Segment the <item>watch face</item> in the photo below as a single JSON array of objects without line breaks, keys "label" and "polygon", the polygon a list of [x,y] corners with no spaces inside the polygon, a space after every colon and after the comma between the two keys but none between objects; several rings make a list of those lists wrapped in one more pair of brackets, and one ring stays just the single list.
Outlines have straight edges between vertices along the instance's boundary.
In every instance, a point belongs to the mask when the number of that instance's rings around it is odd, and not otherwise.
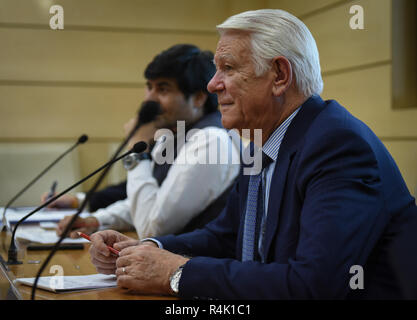
[{"label": "watch face", "polygon": [[182,272],[182,268],[178,268],[180,269],[176,270],[172,277],[170,282],[171,290],[176,294],[178,294],[179,290],[179,282]]},{"label": "watch face", "polygon": [[129,170],[134,166],[135,162],[133,158],[132,159],[131,155],[129,155],[124,158],[123,159],[123,164],[125,168],[125,169]]},{"label": "watch face", "polygon": [[149,153],[142,153],[138,154],[136,153],[132,153],[123,158],[123,164],[126,170],[131,170],[136,167],[137,164],[142,160],[151,160],[151,157]]}]

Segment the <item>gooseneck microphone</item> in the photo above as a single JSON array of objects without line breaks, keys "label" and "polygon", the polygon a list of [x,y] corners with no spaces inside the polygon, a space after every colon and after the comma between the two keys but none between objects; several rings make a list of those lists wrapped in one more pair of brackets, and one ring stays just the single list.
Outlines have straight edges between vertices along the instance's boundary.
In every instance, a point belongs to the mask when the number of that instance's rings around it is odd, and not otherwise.
[{"label": "gooseneck microphone", "polygon": [[162,109],[159,103],[155,101],[145,101],[142,105],[138,113],[138,119],[136,127],[136,129],[145,124],[154,121],[158,115],[162,114]]},{"label": "gooseneck microphone", "polygon": [[29,213],[17,222],[13,230],[11,240],[10,246],[8,252],[8,258],[7,265],[21,264],[22,262],[18,261],[17,256],[18,251],[15,243],[15,239],[16,231],[19,225],[28,218],[57,199],[90,178],[102,170],[109,167],[115,162],[132,153],[140,153],[147,149],[147,144],[143,141],[136,143],[132,149],[122,155],[111,160],[99,168],[82,179],[66,189]]},{"label": "gooseneck microphone", "polygon": [[[66,227],[61,236],[48,256],[43,263],[38,272],[34,281],[31,294],[31,300],[35,300],[35,294],[39,278],[43,271],[46,267],[59,247],[60,244],[67,235],[72,226],[80,214],[84,209],[92,194],[93,194],[100,184],[109,170],[111,169],[109,165],[102,173],[97,180],[93,186],[88,192],[85,198],[80,207],[76,213],[72,218]],[[159,103],[152,101],[145,101],[142,105],[140,110],[138,113],[138,120],[136,125],[121,144],[114,154],[113,158],[114,160],[127,144],[141,126],[147,123],[154,121],[158,115],[162,113],[162,109]]]},{"label": "gooseneck microphone", "polygon": [[37,181],[47,172],[58,162],[66,155],[69,153],[80,144],[84,143],[88,140],[88,136],[84,134],[78,138],[77,142],[62,154],[40,173],[31,181],[20,191],[8,202],[4,208],[3,213],[2,221],[3,225],[3,232],[6,228],[9,232],[10,230],[10,226],[6,218],[6,212],[7,210],[14,202],[17,199],[28,189]]}]

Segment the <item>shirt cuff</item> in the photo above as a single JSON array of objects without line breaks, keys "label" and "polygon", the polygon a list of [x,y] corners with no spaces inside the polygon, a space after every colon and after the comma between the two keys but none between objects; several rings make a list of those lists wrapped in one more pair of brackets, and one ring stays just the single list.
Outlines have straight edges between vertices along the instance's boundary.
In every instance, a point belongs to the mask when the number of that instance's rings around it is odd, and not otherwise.
[{"label": "shirt cuff", "polygon": [[97,219],[99,223],[99,227],[106,229],[111,227],[114,221],[114,219],[111,214],[109,214],[106,210],[102,209],[100,209],[93,213],[93,216]]},{"label": "shirt cuff", "polygon": [[144,159],[144,160],[139,161],[139,162],[136,167],[131,170],[127,171],[128,180],[134,178],[147,178],[151,176],[152,176],[151,161],[151,160]]},{"label": "shirt cuff", "polygon": [[145,238],[146,239],[142,239],[140,242],[142,243],[146,241],[150,241],[155,243],[160,249],[163,249],[163,246],[161,242],[156,239],[152,238]]},{"label": "shirt cuff", "polygon": [[75,195],[76,199],[77,197],[78,204],[77,208],[81,207],[80,206],[84,201],[86,197],[86,193],[82,192],[77,192]]}]

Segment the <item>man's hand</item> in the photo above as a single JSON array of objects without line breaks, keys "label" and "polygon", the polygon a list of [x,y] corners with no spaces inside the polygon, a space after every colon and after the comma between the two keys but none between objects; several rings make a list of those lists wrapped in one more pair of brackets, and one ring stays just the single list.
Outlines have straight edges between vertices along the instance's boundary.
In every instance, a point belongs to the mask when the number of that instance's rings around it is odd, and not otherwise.
[{"label": "man's hand", "polygon": [[108,246],[112,247],[117,250],[120,251],[130,246],[136,246],[140,243],[139,240],[133,239],[122,234],[116,231],[110,230],[106,230],[104,231],[97,232],[90,236],[91,242],[91,246],[89,251],[91,257],[91,261],[96,268],[97,272],[104,274],[114,274],[116,270],[116,264],[117,256],[110,251],[107,247]]},{"label": "man's hand", "polygon": [[[99,222],[97,218],[90,216],[92,217],[82,218],[78,217],[73,224],[71,232],[69,233],[69,237],[74,238],[80,238],[77,232],[81,232],[86,234],[90,234],[98,230],[99,226]],[[71,220],[73,216],[66,216],[59,222],[56,230],[57,236],[61,236],[64,231]]]},{"label": "man's hand", "polygon": [[159,248],[153,245],[141,245],[139,246],[129,247],[121,251],[116,263],[117,268],[116,273],[118,286],[136,292],[143,294],[161,294],[168,295],[172,294],[170,286],[169,279],[173,272],[190,259],[184,257]]},{"label": "man's hand", "polygon": [[[49,208],[77,208],[78,206],[78,201],[77,197],[74,196],[69,194],[65,194],[60,197],[56,200],[47,206]],[[44,203],[48,200],[47,198],[49,194],[49,192],[45,192],[41,197],[41,202]],[[53,196],[57,196],[55,192]]]}]

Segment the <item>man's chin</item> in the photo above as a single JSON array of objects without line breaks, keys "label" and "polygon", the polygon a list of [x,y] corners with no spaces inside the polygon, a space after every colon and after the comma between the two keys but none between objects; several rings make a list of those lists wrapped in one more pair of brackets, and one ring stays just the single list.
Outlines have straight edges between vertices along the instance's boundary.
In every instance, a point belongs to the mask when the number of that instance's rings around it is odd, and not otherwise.
[{"label": "man's chin", "polygon": [[155,121],[154,123],[155,127],[155,128],[160,129],[165,129],[171,127],[171,125],[164,119],[160,117],[158,117]]},{"label": "man's chin", "polygon": [[223,127],[226,129],[230,130],[231,129],[235,129],[239,127],[237,122],[236,119],[233,119],[227,116],[222,115],[222,119],[221,119]]}]

